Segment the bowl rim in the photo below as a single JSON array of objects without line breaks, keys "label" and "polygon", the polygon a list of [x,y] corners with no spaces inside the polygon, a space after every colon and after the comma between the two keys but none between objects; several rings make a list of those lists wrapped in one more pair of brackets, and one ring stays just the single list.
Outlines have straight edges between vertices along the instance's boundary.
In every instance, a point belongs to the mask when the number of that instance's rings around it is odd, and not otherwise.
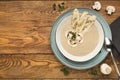
[{"label": "bowl rim", "polygon": [[[83,56],[75,56],[70,54],[64,49],[63,48],[61,43],[60,38],[58,35],[60,35],[60,31],[59,28],[63,28],[58,26],[63,24],[61,24],[62,22],[62,21],[66,20],[64,19],[70,16],[71,15],[66,13],[66,15],[60,17],[62,18],[61,22],[60,20],[59,23],[57,26],[55,38],[56,42],[58,48],[62,54],[63,55],[67,58],[73,61],[80,62],[84,62],[89,60],[95,57],[100,51],[103,46],[104,40],[104,31],[102,26],[100,22],[97,20],[96,20],[95,24],[96,22],[99,26],[100,27],[96,26],[99,33],[99,40],[97,46],[96,48],[95,46],[95,49],[87,55]],[[59,31],[59,34],[58,33]]]}]

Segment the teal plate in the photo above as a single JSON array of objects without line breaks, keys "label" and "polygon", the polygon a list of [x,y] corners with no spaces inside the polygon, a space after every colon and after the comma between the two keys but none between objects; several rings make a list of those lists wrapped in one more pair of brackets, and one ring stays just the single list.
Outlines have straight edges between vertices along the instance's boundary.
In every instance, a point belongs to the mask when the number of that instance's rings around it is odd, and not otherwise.
[{"label": "teal plate", "polygon": [[[71,68],[80,70],[87,69],[91,68],[97,65],[105,59],[108,53],[105,49],[105,47],[103,46],[100,52],[95,57],[88,61],[84,62],[75,62],[70,60],[63,56],[61,52],[59,50],[57,46],[56,41],[55,34],[56,36],[56,30],[60,22],[67,16],[71,15],[74,9],[71,9],[61,15],[59,17],[55,22],[51,31],[51,38],[50,36],[51,43],[51,47],[55,55],[58,59],[58,60],[64,64],[65,65]],[[78,8],[79,12],[88,11],[90,15],[94,15],[98,18],[97,19],[102,26],[103,28],[105,37],[107,37],[111,39],[112,39],[111,32],[108,24],[104,18],[96,12],[90,9],[86,8]],[[93,39],[94,41],[94,38]]]}]

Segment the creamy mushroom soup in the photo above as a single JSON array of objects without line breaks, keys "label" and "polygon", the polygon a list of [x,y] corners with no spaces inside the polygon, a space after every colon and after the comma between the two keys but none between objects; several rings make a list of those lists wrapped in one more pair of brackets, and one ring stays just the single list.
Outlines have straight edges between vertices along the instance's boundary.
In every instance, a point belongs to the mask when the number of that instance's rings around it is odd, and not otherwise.
[{"label": "creamy mushroom soup", "polygon": [[97,45],[99,38],[99,34],[97,28],[96,29],[95,24],[91,26],[91,27],[84,35],[83,33],[84,37],[84,41],[80,44],[76,45],[78,46],[73,47],[68,44],[68,40],[65,35],[66,33],[66,31],[71,30],[72,30],[71,24],[71,20],[67,20],[69,21],[66,21],[64,25],[61,26],[63,26],[61,31],[60,40],[63,47],[67,52],[75,56],[84,56],[88,54],[94,50]]}]

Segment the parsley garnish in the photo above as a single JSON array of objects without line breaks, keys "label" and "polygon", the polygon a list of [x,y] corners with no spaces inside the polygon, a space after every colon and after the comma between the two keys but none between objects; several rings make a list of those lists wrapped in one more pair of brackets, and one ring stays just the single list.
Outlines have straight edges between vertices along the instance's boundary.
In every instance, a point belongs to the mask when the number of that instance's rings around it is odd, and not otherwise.
[{"label": "parsley garnish", "polygon": [[71,40],[73,40],[73,42],[76,38],[76,32],[70,32],[72,35]]},{"label": "parsley garnish", "polygon": [[65,76],[69,75],[70,72],[65,68],[62,68],[61,70]]},{"label": "parsley garnish", "polygon": [[56,10],[56,6],[55,2],[52,6],[52,9],[55,10]]},{"label": "parsley garnish", "polygon": [[58,4],[59,10],[59,11],[63,11],[65,9],[64,5],[60,4]]},{"label": "parsley garnish", "polygon": [[97,70],[92,70],[88,73],[94,75],[98,75],[99,71]]},{"label": "parsley garnish", "polygon": [[66,3],[63,2],[61,3],[60,3],[56,5],[56,4],[55,2],[52,6],[52,9],[60,12],[64,10],[65,9],[64,4]]}]

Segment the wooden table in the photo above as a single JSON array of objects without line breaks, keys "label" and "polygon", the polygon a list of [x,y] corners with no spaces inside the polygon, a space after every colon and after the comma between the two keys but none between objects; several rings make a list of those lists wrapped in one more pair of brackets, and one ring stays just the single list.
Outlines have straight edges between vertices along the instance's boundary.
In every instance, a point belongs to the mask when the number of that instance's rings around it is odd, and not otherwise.
[{"label": "wooden table", "polygon": [[[117,78],[116,72],[115,72],[113,63],[112,62],[110,55],[102,62],[98,65],[92,68],[92,69],[85,70],[79,71],[81,70],[76,70],[66,67],[70,74],[66,76],[59,70],[65,67],[65,66],[58,61],[54,55],[51,48],[50,43],[50,32],[52,28],[52,26],[54,22],[60,14],[72,8],[78,8],[82,7],[91,8],[91,5],[92,7],[94,1],[91,0],[87,1],[81,0],[83,1],[65,1],[64,0],[66,9],[64,11],[60,12],[52,10],[51,6],[52,7],[53,3],[61,3],[61,1],[0,1],[0,76],[0,80],[5,78],[10,79],[14,79],[18,78],[23,79],[70,79],[80,79],[82,80],[87,79],[91,80],[92,79],[103,79],[112,80],[112,79],[116,80]],[[120,1],[110,1],[112,0],[107,1],[103,0],[105,1],[100,1],[102,5],[102,9],[97,12],[100,14],[107,20],[109,24],[115,20],[119,15],[120,17]],[[99,70],[100,66],[100,64],[104,63],[104,62],[109,64],[112,68],[113,69],[111,74],[107,76],[103,75],[100,73],[97,75],[93,75],[88,73],[92,70]],[[111,16],[107,15],[105,10],[107,5],[112,5],[116,7],[116,12]],[[117,63],[120,69],[120,62],[117,62]]]}]

